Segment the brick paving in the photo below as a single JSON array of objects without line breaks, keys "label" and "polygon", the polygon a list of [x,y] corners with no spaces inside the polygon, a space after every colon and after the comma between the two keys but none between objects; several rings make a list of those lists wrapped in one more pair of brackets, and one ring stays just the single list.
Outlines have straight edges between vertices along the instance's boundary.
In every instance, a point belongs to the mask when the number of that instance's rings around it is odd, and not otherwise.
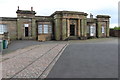
[{"label": "brick paving", "polygon": [[38,78],[53,60],[61,51],[62,50],[63,50],[66,45],[67,47],[67,45],[62,43],[56,44],[58,43],[52,43],[54,44],[49,44],[35,45],[22,49],[20,49],[10,53],[11,54],[7,54],[2,57],[2,61],[0,63],[2,63],[2,78]]}]

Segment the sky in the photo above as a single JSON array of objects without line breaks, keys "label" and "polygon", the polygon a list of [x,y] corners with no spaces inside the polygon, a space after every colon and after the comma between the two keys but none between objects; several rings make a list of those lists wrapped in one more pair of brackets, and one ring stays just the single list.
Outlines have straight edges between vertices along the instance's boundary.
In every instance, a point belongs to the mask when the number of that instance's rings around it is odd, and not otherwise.
[{"label": "sky", "polygon": [[[75,11],[84,12],[90,14],[91,12],[94,16],[95,18],[98,15],[110,15],[111,17],[110,22],[110,26],[111,28],[117,26],[118,26],[118,4],[119,0],[0,0],[0,17],[17,17],[16,12],[16,11],[19,5],[20,10],[30,10],[32,6],[35,12],[36,11],[37,14],[35,15],[40,16],[49,16],[56,11],[60,11],[64,10],[71,11]],[[89,14],[88,17],[89,19]]]}]

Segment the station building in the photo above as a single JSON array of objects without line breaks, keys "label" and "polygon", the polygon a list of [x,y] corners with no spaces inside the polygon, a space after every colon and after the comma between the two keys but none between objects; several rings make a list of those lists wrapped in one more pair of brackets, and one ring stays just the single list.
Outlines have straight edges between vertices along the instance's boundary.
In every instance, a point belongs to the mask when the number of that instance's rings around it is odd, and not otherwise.
[{"label": "station building", "polygon": [[64,40],[77,39],[81,39],[96,38],[109,37],[109,25],[110,21],[109,20],[110,16],[108,15],[97,15],[94,19],[92,13],[88,19],[87,16],[88,14],[83,12],[67,11],[57,11],[52,14],[53,15],[47,16],[38,16],[34,15],[37,13],[33,10],[33,7],[31,7],[31,10],[20,10],[18,6],[18,10],[16,11],[17,15],[17,17],[0,17],[0,38],[2,38],[12,40],[37,40],[41,41],[56,40]]}]

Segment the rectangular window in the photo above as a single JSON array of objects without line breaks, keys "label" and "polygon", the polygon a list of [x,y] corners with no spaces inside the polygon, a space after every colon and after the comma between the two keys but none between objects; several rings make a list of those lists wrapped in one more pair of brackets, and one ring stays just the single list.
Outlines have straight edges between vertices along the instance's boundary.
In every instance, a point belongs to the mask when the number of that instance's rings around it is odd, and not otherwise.
[{"label": "rectangular window", "polygon": [[95,35],[96,32],[96,27],[95,26],[93,27],[94,33]]},{"label": "rectangular window", "polygon": [[41,34],[42,32],[42,25],[38,25],[38,33]]},{"label": "rectangular window", "polygon": [[94,35],[96,32],[96,28],[94,26],[90,26],[90,36],[94,36]]},{"label": "rectangular window", "polygon": [[48,33],[48,25],[44,25],[44,32],[45,34]]},{"label": "rectangular window", "polygon": [[52,33],[52,27],[53,26],[49,25],[49,33]]},{"label": "rectangular window", "polygon": [[102,33],[105,33],[105,29],[103,25],[102,28]]},{"label": "rectangular window", "polygon": [[52,26],[48,24],[41,24],[39,25],[38,26],[38,34],[45,34],[52,33]]},{"label": "rectangular window", "polygon": [[24,24],[24,27],[29,27],[29,24]]},{"label": "rectangular window", "polygon": [[4,32],[7,32],[7,25],[5,24],[0,24],[0,34],[4,34]]}]

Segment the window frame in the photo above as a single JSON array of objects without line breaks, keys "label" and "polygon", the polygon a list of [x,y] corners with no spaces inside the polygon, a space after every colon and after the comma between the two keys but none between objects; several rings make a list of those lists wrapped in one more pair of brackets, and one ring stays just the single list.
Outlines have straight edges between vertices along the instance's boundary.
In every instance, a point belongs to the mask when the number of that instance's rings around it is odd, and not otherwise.
[{"label": "window frame", "polygon": [[94,26],[90,26],[90,36],[94,36],[96,33],[96,27]]},{"label": "window frame", "polygon": [[43,26],[43,33],[45,34],[49,34],[49,25],[45,24]]},{"label": "window frame", "polygon": [[7,24],[0,24],[0,34],[5,34],[3,33],[8,32],[8,29]]},{"label": "window frame", "polygon": [[[43,32],[43,26],[44,25],[40,24],[38,26],[38,34],[42,34]],[[42,30],[42,31],[41,32],[41,30]]]},{"label": "window frame", "polygon": [[[51,34],[52,33],[52,25],[51,24],[38,24],[38,34]],[[41,29],[39,27],[41,25]],[[42,31],[41,30],[42,30]],[[40,32],[41,31],[41,32]]]},{"label": "window frame", "polygon": [[105,28],[106,27],[102,26],[101,33],[105,34],[103,33],[105,33]]}]

